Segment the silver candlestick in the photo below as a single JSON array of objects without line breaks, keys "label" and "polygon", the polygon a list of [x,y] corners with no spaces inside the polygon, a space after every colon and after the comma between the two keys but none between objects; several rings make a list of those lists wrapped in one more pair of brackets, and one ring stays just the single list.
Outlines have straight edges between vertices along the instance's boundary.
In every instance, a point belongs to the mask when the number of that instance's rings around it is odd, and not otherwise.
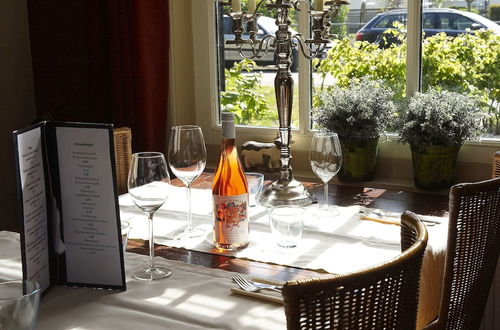
[{"label": "silver candlestick", "polygon": [[[341,0],[332,0],[324,3],[324,10],[313,10],[312,4],[306,0],[261,0],[256,7],[255,13],[237,12],[229,13],[233,23],[232,30],[235,36],[235,40],[228,40],[227,44],[235,44],[243,58],[253,59],[263,57],[270,49],[274,49],[276,56],[276,65],[278,69],[274,83],[279,122],[279,135],[281,143],[280,154],[281,166],[279,179],[266,187],[260,196],[259,203],[265,206],[288,205],[306,205],[316,202],[316,198],[298,181],[294,179],[290,161],[292,157],[290,145],[291,137],[291,120],[293,96],[293,87],[294,83],[290,69],[292,62],[292,49],[299,49],[307,59],[315,58],[324,51],[331,38],[337,37],[329,33],[331,24],[330,20],[338,14],[341,5],[346,5],[349,1]],[[291,22],[289,18],[289,10],[293,8],[299,12],[299,2],[304,2],[309,8],[308,12],[313,22],[312,26],[313,38],[305,38],[300,34],[292,35],[289,28]],[[256,12],[263,5],[271,9],[276,9],[277,14],[276,23],[278,29],[274,35],[267,35],[261,39],[257,38],[257,20],[260,15]],[[249,39],[241,38],[244,31],[243,25],[246,21]],[[242,45],[250,45],[249,51],[243,51]],[[232,5],[232,0],[220,3],[227,6]]]}]

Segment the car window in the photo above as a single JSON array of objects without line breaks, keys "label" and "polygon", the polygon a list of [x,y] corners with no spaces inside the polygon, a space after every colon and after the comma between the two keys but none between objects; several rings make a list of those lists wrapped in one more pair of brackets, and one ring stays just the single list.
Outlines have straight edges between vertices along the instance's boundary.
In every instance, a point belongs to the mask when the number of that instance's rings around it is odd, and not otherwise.
[{"label": "car window", "polygon": [[223,26],[224,30],[224,34],[232,34],[232,21],[230,17],[226,16],[224,16],[224,22]]},{"label": "car window", "polygon": [[438,18],[437,14],[433,13],[424,13],[422,19],[422,28],[425,29],[439,29]]},{"label": "car window", "polygon": [[454,17],[457,15],[452,15],[445,13],[441,13],[439,16],[440,28],[444,30],[457,30]]},{"label": "car window", "polygon": [[401,14],[397,14],[399,15],[388,15],[381,18],[373,27],[374,28],[383,28],[385,29],[394,27],[394,22],[398,22],[402,23],[406,26],[406,16]]},{"label": "car window", "polygon": [[468,28],[471,28],[471,25],[475,23],[474,21],[466,17],[459,15],[451,15],[455,17],[454,23],[457,30],[464,30]]}]

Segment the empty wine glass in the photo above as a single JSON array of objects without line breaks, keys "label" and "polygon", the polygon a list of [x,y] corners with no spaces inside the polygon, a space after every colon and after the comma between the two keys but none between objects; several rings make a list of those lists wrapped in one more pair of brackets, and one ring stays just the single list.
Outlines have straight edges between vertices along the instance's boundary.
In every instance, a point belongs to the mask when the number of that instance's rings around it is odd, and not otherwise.
[{"label": "empty wine glass", "polygon": [[185,235],[189,238],[201,236],[205,234],[205,230],[198,228],[193,228],[192,224],[191,205],[191,185],[201,174],[204,171],[206,163],[206,149],[202,131],[199,126],[191,125],[181,125],[172,128],[169,144],[168,153],[168,162],[173,173],[183,182],[187,189],[187,195],[188,211],[187,216],[188,220]]},{"label": "empty wine glass", "polygon": [[165,202],[169,194],[170,179],[166,162],[163,154],[158,152],[143,152],[133,154],[128,177],[128,191],[134,203],[138,207],[148,215],[149,231],[149,247],[150,251],[149,258],[149,265],[142,270],[134,273],[132,276],[137,279],[150,281],[167,277],[171,275],[172,271],[169,267],[155,265],[154,254],[153,227],[153,215]]},{"label": "empty wine glass", "polygon": [[342,154],[340,142],[337,134],[332,132],[316,132],[311,140],[310,157],[310,162],[313,172],[324,182],[324,203],[323,210],[332,213],[329,209],[328,200],[328,183],[338,172],[342,163]]}]

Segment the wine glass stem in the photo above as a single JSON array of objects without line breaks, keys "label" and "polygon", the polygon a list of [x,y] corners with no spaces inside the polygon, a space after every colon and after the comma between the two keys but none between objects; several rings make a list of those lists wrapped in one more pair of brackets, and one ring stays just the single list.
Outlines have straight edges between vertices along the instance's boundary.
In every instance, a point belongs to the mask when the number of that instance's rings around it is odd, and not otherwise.
[{"label": "wine glass stem", "polygon": [[325,201],[324,204],[324,208],[327,209],[329,204],[328,201],[328,182],[325,182],[324,185],[324,197]]},{"label": "wine glass stem", "polygon": [[187,193],[188,211],[188,217],[187,230],[186,228],[188,234],[189,233],[192,231],[192,224],[191,205],[191,190],[190,185],[191,184],[187,185]]},{"label": "wine glass stem", "polygon": [[150,252],[149,257],[149,266],[152,271],[155,267],[154,262],[154,242],[153,223],[153,212],[149,212],[151,213],[148,213],[149,233],[149,248]]}]

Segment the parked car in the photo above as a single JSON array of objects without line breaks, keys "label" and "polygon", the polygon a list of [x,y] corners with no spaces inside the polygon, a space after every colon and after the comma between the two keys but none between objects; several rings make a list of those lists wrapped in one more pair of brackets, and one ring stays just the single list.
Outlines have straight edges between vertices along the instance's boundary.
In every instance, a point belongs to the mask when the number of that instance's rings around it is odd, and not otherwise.
[{"label": "parked car", "polygon": [[[224,60],[226,68],[230,68],[234,62],[242,60],[242,58],[236,45],[226,43],[227,40],[234,40],[234,35],[232,31],[232,19],[228,16],[224,14],[223,19],[224,49]],[[270,17],[262,16],[257,20],[258,29],[257,38],[261,39],[268,35],[274,35],[277,29],[277,27],[274,19]],[[253,59],[257,65],[261,66],[268,65],[274,65],[276,62],[274,47],[267,52],[268,53],[260,58]],[[291,71],[296,72],[298,67],[297,52],[294,48],[292,52],[292,62]],[[298,34],[295,30],[291,29],[292,34]],[[241,36],[244,38],[249,38],[248,34]],[[251,54],[251,50],[247,50],[245,54]],[[249,46],[245,45],[244,48],[249,49]]]},{"label": "parked car", "polygon": [[[500,26],[494,22],[484,17],[474,13],[451,9],[437,8],[435,9],[423,9],[422,18],[422,25],[425,35],[423,36],[428,37],[443,32],[450,36],[456,36],[463,33],[468,33],[467,28],[471,31],[482,29],[492,30],[495,34],[500,35]],[[388,35],[385,41],[382,37],[386,30],[394,27],[394,22],[400,22],[406,26],[407,14],[407,10],[392,10],[377,15],[362,27],[356,34],[356,40],[378,43],[385,47],[393,41]]]}]

